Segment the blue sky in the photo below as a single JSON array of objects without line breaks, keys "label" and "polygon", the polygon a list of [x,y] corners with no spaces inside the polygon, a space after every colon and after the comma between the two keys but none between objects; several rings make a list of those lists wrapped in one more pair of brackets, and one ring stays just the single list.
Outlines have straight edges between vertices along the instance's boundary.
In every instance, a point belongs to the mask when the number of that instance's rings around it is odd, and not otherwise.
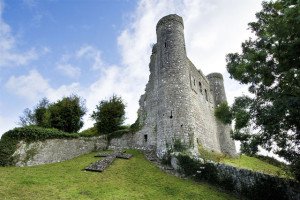
[{"label": "blue sky", "polygon": [[89,113],[85,117],[85,128],[91,127],[94,122],[88,117],[100,100],[109,98],[113,93],[120,95],[127,104],[127,123],[135,122],[139,97],[144,91],[149,75],[148,65],[151,52],[151,45],[156,42],[155,27],[158,20],[168,14],[175,13],[183,17],[185,25],[185,36],[188,55],[192,62],[206,74],[213,72],[220,72],[224,74],[227,97],[230,103],[233,101],[234,97],[246,92],[245,87],[230,79],[226,71],[225,54],[240,51],[240,44],[252,34],[247,28],[247,23],[255,20],[255,13],[261,9],[261,0],[122,0],[0,0],[0,135],[16,126],[20,116],[25,108],[33,108],[41,98],[46,97],[52,102],[74,93],[85,99]]}]

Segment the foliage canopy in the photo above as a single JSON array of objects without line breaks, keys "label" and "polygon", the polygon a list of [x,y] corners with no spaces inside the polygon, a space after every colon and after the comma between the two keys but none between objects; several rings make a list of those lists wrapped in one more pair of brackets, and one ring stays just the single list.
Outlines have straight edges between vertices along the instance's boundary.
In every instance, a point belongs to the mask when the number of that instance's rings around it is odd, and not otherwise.
[{"label": "foliage canopy", "polygon": [[114,95],[108,100],[104,100],[100,101],[99,105],[96,106],[96,111],[93,111],[93,114],[90,116],[96,121],[96,125],[98,132],[98,133],[105,134],[111,133],[115,131],[119,130],[123,127],[120,126],[124,123],[125,117],[125,105],[120,97]]},{"label": "foliage canopy", "polygon": [[243,151],[252,154],[258,151],[257,146],[259,145],[268,150],[273,150],[277,154],[293,164],[299,163],[300,157],[299,148],[300,140],[300,32],[300,1],[294,0],[279,0],[274,2],[263,2],[261,11],[256,14],[257,21],[249,23],[249,29],[257,35],[255,39],[250,39],[242,43],[242,53],[234,53],[228,54],[226,58],[227,64],[227,69],[231,76],[242,84],[250,85],[248,89],[252,96],[243,96],[236,99],[230,111],[235,122],[233,134],[233,138],[241,141]]},{"label": "foliage canopy", "polygon": [[24,115],[20,117],[20,123],[22,126],[35,125],[46,128],[54,128],[70,133],[76,132],[81,129],[83,125],[82,116],[86,113],[85,102],[79,97],[75,95],[70,95],[72,96],[62,98],[55,103],[51,103],[45,98],[42,99],[32,112],[29,108],[24,110]]}]

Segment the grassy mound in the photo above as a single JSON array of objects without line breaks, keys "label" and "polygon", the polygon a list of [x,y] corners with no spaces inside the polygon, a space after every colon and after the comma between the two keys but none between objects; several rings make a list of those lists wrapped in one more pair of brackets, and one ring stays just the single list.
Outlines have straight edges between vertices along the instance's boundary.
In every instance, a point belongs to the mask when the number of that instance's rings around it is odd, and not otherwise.
[{"label": "grassy mound", "polygon": [[215,200],[220,199],[235,199],[229,195],[221,192],[206,184],[198,184],[190,180],[183,180],[165,173],[148,161],[144,159],[144,156],[138,150],[128,150],[127,152],[135,155],[129,160],[118,159],[103,173],[88,172],[81,170],[100,159],[92,157],[95,153],[88,154],[71,160],[59,163],[29,167],[0,167],[0,193],[1,199],[166,199],[211,199]]},{"label": "grassy mound", "polygon": [[240,168],[244,168],[249,169],[253,171],[260,172],[266,174],[270,174],[275,175],[281,177],[289,177],[286,172],[282,170],[282,167],[276,166],[272,164],[271,165],[268,161],[264,161],[260,159],[254,157],[250,157],[245,155],[241,155],[241,157],[237,159],[230,158],[226,157],[221,158],[220,162],[225,164]]}]

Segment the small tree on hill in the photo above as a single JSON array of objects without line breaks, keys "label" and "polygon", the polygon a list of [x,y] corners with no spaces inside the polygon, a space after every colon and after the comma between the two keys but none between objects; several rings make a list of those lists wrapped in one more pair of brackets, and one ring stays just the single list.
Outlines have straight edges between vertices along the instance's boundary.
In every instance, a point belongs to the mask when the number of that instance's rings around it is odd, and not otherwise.
[{"label": "small tree on hill", "polygon": [[125,105],[120,97],[114,95],[108,100],[102,100],[96,107],[96,111],[93,111],[93,113],[91,116],[96,122],[95,124],[99,133],[106,134],[113,132],[120,129],[122,124],[124,123],[125,117]]}]

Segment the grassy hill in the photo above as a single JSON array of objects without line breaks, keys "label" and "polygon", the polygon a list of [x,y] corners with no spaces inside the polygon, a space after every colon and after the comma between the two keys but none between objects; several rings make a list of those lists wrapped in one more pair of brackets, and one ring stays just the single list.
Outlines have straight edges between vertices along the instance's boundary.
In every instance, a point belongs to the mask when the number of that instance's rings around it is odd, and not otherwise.
[{"label": "grassy hill", "polygon": [[253,171],[262,173],[267,174],[275,175],[281,177],[286,177],[291,178],[291,176],[287,174],[287,172],[282,170],[280,167],[276,166],[273,165],[254,157],[250,157],[245,155],[241,155],[241,157],[237,159],[230,158],[226,158],[226,157],[221,159],[220,162],[225,164],[240,168],[244,168],[249,169]]},{"label": "grassy hill", "polygon": [[144,158],[140,152],[136,150],[127,150],[135,156],[128,160],[117,159],[104,173],[88,172],[81,170],[100,159],[92,157],[95,153],[88,154],[71,160],[59,163],[29,167],[0,167],[0,198],[3,199],[165,199],[211,199],[215,200],[222,199],[236,199],[229,195],[221,192],[209,185],[203,183],[198,184],[190,180],[184,180],[165,173]]}]

